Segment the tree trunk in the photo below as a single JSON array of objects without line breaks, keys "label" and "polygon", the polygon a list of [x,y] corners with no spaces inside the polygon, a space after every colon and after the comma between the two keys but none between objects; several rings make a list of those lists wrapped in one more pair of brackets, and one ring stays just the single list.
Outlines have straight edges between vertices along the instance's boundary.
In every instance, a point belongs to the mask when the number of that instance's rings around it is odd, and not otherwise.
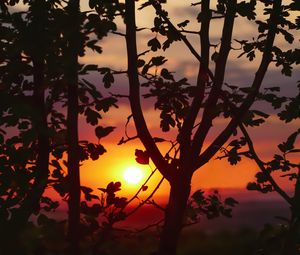
[{"label": "tree trunk", "polygon": [[67,122],[67,143],[68,147],[67,151],[68,157],[68,171],[69,191],[68,208],[69,206],[68,217],[68,239],[70,243],[70,247],[69,251],[71,255],[76,255],[80,254],[79,246],[80,236],[80,180],[78,146],[78,54],[79,48],[78,41],[80,29],[79,20],[79,0],[70,0],[67,10],[69,18],[68,21],[70,30],[66,32],[66,36],[68,44],[65,53],[65,58],[66,62],[65,69],[65,77],[68,89],[68,99]]},{"label": "tree trunk", "polygon": [[191,183],[191,178],[183,177],[186,179],[179,178],[171,183],[171,188],[167,208],[165,214],[165,221],[162,232],[160,238],[159,248],[158,251],[158,255],[175,255],[177,250],[178,242],[180,234],[182,227],[184,217],[187,203],[189,196],[191,188],[190,181]]}]

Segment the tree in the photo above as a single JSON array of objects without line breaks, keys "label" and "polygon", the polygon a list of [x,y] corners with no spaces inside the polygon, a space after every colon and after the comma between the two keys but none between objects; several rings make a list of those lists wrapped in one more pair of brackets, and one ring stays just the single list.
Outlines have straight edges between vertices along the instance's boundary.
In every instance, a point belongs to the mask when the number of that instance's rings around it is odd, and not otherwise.
[{"label": "tree", "polygon": [[[166,38],[162,46],[157,38],[147,42],[153,52],[162,47],[165,51],[174,41],[182,41],[188,48],[199,64],[198,78],[196,86],[188,86],[186,79],[176,81],[171,73],[163,68],[160,75],[152,75],[147,72],[152,67],[156,68],[166,62],[165,57],[152,57],[148,63],[140,59],[140,55],[137,51],[136,40],[135,0],[126,0],[125,16],[126,30],[126,40],[128,61],[129,97],[134,122],[137,130],[137,135],[147,150],[144,154],[150,157],[155,165],[164,177],[170,184],[171,188],[158,250],[158,255],[175,255],[179,236],[183,222],[187,202],[190,192],[190,184],[193,173],[207,163],[223,146],[235,132],[241,123],[254,126],[258,124],[254,112],[250,109],[259,94],[264,78],[269,66],[273,62],[282,67],[282,74],[290,75],[291,65],[298,62],[287,57],[288,53],[278,48],[274,42],[277,34],[283,34],[288,43],[293,43],[293,37],[287,29],[295,29],[300,26],[286,19],[296,2],[285,5],[280,1],[255,1],[243,2],[219,0],[215,9],[211,9],[211,4],[209,0],[194,4],[196,6],[200,5],[201,9],[197,19],[201,23],[200,31],[193,32],[199,35],[201,50],[200,55],[195,49],[183,33],[190,32],[183,29],[189,21],[178,24],[178,29],[174,26],[167,13],[162,7],[162,1],[151,0],[142,4],[140,9],[154,7],[156,14],[152,31],[158,33]],[[251,62],[255,57],[256,52],[260,52],[261,60],[250,87],[240,89],[244,95],[236,97],[234,90],[240,88],[224,83],[229,53],[232,49],[232,37],[236,16],[246,17],[249,21],[254,20],[258,25],[258,36],[251,42],[245,40],[235,39],[241,46],[241,56],[245,55]],[[150,96],[156,97],[157,101],[155,105],[161,112],[161,127],[163,131],[167,131],[176,126],[178,131],[174,156],[162,155],[154,139],[150,133],[143,115],[140,100],[140,75],[150,81],[143,85],[150,87]],[[210,55],[211,44],[209,39],[210,21],[217,18],[224,19],[222,34],[218,49],[214,54]],[[205,148],[204,143],[215,119],[221,115],[229,119],[228,123],[209,145]],[[264,21],[256,20],[256,2],[265,4],[265,14],[269,17]],[[210,56],[215,64],[214,72],[210,71],[211,65]],[[228,108],[228,100],[235,108]],[[200,115],[200,123],[195,123]],[[137,69],[142,67],[141,72]]]},{"label": "tree", "polygon": [[[79,7],[80,1],[70,1],[64,4],[61,0],[49,1],[31,1],[22,2],[28,10],[18,12],[10,8],[22,1],[1,2],[1,33],[3,37],[1,41],[1,75],[1,127],[7,128],[14,127],[13,131],[9,130],[7,136],[5,130],[1,130],[1,160],[3,164],[0,173],[0,192],[1,232],[3,247],[7,247],[6,253],[14,252],[10,249],[23,249],[18,244],[18,238],[27,227],[30,216],[38,214],[37,221],[40,226],[47,221],[47,217],[40,211],[51,211],[58,207],[58,203],[43,195],[46,187],[52,187],[63,197],[69,196],[69,235],[71,254],[79,253],[80,228],[79,230],[81,208],[80,199],[81,192],[87,193],[85,187],[80,187],[79,170],[79,163],[89,158],[96,160],[106,151],[99,139],[107,136],[115,128],[98,126],[95,130],[95,134],[99,141],[95,143],[78,140],[78,114],[83,114],[86,118],[86,123],[96,126],[101,116],[99,112],[107,112],[111,106],[117,107],[115,97],[103,97],[96,87],[86,79],[78,76],[101,70],[97,65],[79,65],[78,56],[84,56],[86,47],[101,54],[101,47],[96,44],[110,31],[115,30],[116,26],[113,22],[114,15],[110,12],[110,19],[101,19],[94,13],[81,13]],[[64,158],[66,152],[68,156],[68,176],[64,170]],[[61,111],[64,107],[68,108],[67,116]],[[98,9],[102,14],[106,16],[106,10]],[[17,134],[10,138],[10,132]]]},{"label": "tree", "polygon": [[[281,237],[279,244],[280,254],[300,254],[298,249],[300,236],[299,234],[300,224],[299,207],[300,191],[299,187],[300,183],[299,167],[299,163],[293,162],[293,156],[300,152],[299,148],[295,148],[297,138],[300,132],[299,129],[288,136],[286,140],[278,145],[279,154],[276,153],[271,160],[267,161],[262,159],[256,151],[254,143],[246,128],[240,123],[240,127],[243,137],[240,141],[236,140],[236,155],[245,156],[255,161],[259,170],[256,175],[256,182],[249,182],[247,188],[250,190],[257,191],[265,194],[271,192],[277,192],[288,205],[290,209],[290,219],[285,219],[287,226],[285,232]],[[299,99],[299,94],[292,98],[285,98],[285,109],[278,113],[282,121],[289,122],[293,119],[299,118],[299,112],[297,114],[285,111],[295,104]],[[291,186],[295,185],[293,193],[291,196],[282,186],[279,180],[275,176],[279,170],[281,173],[280,178],[287,178],[292,182]],[[244,152],[240,151],[246,143],[248,147],[248,151]],[[268,250],[264,247],[265,250]]]}]

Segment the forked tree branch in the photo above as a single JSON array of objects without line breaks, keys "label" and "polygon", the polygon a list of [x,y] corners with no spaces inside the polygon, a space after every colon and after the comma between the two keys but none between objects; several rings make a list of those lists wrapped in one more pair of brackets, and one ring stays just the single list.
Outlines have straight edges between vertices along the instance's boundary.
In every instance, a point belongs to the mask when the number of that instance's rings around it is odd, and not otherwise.
[{"label": "forked tree branch", "polygon": [[208,97],[204,110],[201,123],[196,132],[194,138],[192,147],[192,151],[197,155],[199,154],[203,145],[205,139],[209,131],[212,126],[212,122],[215,116],[215,109],[220,93],[224,80],[226,65],[231,47],[232,36],[235,17],[236,17],[237,0],[228,1],[226,5],[227,8],[224,21],[221,41],[220,52],[216,62],[215,74],[212,88]]},{"label": "forked tree branch", "polygon": [[265,75],[267,71],[269,65],[272,60],[272,50],[277,30],[277,26],[280,15],[280,12],[282,4],[282,0],[278,0],[273,2],[273,6],[272,11],[270,17],[268,21],[269,30],[267,35],[266,42],[261,62],[257,72],[256,72],[254,80],[251,87],[251,91],[246,98],[242,104],[238,109],[233,117],[227,126],[210,145],[199,157],[198,161],[196,164],[196,169],[208,162],[223,145],[227,141],[234,131],[242,121],[245,114],[250,108],[254,101],[258,93]]},{"label": "forked tree branch", "polygon": [[136,42],[136,33],[135,10],[135,0],[125,0],[125,7],[126,37],[126,41],[128,60],[128,66],[129,90],[129,97],[131,109],[133,116],[138,135],[146,149],[148,154],[158,169],[165,178],[170,181],[171,174],[169,165],[162,155],[155,143],[148,129],[146,122],[144,118],[140,101],[140,84],[138,76],[137,63],[138,58]]},{"label": "forked tree branch", "polygon": [[202,104],[204,97],[205,91],[205,87],[208,81],[208,75],[205,71],[209,69],[209,55],[210,49],[209,30],[211,17],[210,4],[210,0],[203,0],[201,4],[201,11],[203,18],[201,24],[200,34],[201,50],[202,62],[200,62],[198,75],[197,80],[197,86],[195,94],[189,110],[185,119],[179,136],[181,145],[182,146],[181,151],[182,154],[186,153],[189,154],[188,149],[190,147],[191,135],[195,122]]},{"label": "forked tree branch", "polygon": [[[186,37],[177,29],[169,19],[165,12],[162,9],[160,3],[155,0],[149,0],[149,1],[155,9],[157,14],[168,24],[169,28],[170,28],[175,32],[188,48],[194,57],[202,64],[204,63],[202,57],[200,56],[192,45]],[[211,70],[207,69],[208,70],[205,70],[210,78],[213,79],[213,75],[214,76]]]}]

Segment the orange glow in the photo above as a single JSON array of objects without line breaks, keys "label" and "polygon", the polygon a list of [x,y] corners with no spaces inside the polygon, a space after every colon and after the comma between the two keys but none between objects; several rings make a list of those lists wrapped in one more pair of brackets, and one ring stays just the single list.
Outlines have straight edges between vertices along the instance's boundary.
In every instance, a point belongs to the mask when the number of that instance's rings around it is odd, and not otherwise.
[{"label": "orange glow", "polygon": [[140,183],[143,177],[143,174],[140,168],[133,166],[131,166],[126,169],[123,175],[124,180],[128,183],[131,184],[136,184]]}]

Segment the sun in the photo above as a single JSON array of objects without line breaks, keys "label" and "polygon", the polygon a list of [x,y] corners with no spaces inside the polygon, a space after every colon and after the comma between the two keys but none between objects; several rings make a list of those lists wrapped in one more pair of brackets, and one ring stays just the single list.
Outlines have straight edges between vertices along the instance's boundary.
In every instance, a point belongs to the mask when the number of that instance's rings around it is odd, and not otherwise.
[{"label": "sun", "polygon": [[140,168],[133,166],[131,166],[126,169],[123,175],[124,180],[128,183],[131,184],[136,184],[140,182],[143,176],[143,174]]}]

